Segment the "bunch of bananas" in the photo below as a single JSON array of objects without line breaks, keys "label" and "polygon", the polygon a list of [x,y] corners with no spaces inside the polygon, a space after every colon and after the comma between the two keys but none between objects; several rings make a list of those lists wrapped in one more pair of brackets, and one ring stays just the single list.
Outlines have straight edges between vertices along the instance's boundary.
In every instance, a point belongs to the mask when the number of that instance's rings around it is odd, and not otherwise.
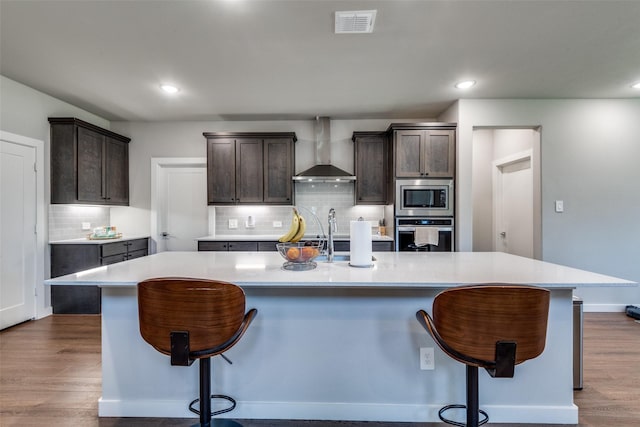
[{"label": "bunch of bananas", "polygon": [[280,242],[292,242],[294,243],[300,241],[304,235],[306,230],[306,222],[303,216],[299,214],[298,210],[294,206],[292,220],[290,228],[287,233],[282,236],[277,240]]}]

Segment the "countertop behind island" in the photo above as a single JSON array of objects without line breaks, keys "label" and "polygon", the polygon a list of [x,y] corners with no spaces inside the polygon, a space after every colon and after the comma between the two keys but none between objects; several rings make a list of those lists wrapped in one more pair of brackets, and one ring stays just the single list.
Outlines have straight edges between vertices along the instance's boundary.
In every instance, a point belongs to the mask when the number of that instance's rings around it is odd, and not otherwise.
[{"label": "countertop behind island", "polygon": [[[227,234],[219,234],[217,235],[211,235],[202,237],[195,239],[198,241],[278,241],[280,235],[270,235],[248,234],[237,235]],[[372,241],[393,241],[392,236],[372,234]],[[350,235],[346,234],[337,234],[333,236],[335,241],[350,241]],[[302,240],[316,240],[320,238],[318,235],[305,235]]]}]

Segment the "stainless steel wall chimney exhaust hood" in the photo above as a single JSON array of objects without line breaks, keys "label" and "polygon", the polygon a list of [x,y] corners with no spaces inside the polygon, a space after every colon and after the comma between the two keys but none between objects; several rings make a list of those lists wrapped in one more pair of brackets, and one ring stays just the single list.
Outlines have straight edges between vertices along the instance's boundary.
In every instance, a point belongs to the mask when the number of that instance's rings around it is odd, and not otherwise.
[{"label": "stainless steel wall chimney exhaust hood", "polygon": [[316,164],[310,168],[296,175],[292,178],[294,181],[327,182],[344,182],[355,181],[356,177],[330,163],[330,122],[328,117],[316,117],[314,126],[315,162]]}]

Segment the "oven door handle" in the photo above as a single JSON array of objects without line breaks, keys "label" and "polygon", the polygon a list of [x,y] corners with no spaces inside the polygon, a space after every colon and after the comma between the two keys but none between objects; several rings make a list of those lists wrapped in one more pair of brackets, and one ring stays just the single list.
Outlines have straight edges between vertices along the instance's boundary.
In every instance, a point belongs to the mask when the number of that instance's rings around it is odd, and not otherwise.
[{"label": "oven door handle", "polygon": [[441,231],[452,231],[452,227],[447,225],[447,226],[428,225],[426,226],[420,226],[416,227],[414,226],[410,227],[402,226],[398,227],[398,231],[401,232],[407,232],[407,231],[411,232],[415,232],[416,228],[423,228],[421,227],[430,228],[436,228]]}]

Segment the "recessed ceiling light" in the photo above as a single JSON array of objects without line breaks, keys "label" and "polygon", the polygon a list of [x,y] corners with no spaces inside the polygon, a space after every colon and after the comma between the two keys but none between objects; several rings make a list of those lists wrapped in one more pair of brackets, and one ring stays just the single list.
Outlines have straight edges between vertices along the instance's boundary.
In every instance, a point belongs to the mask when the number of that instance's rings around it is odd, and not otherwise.
[{"label": "recessed ceiling light", "polygon": [[459,89],[466,89],[470,88],[476,84],[477,83],[473,80],[466,80],[468,81],[463,81],[456,83],[455,87]]},{"label": "recessed ceiling light", "polygon": [[640,81],[636,83],[631,86],[632,88],[636,89],[640,89]]},{"label": "recessed ceiling light", "polygon": [[159,87],[161,87],[161,89],[167,93],[173,94],[179,92],[179,88],[173,85],[167,84],[163,84]]}]

